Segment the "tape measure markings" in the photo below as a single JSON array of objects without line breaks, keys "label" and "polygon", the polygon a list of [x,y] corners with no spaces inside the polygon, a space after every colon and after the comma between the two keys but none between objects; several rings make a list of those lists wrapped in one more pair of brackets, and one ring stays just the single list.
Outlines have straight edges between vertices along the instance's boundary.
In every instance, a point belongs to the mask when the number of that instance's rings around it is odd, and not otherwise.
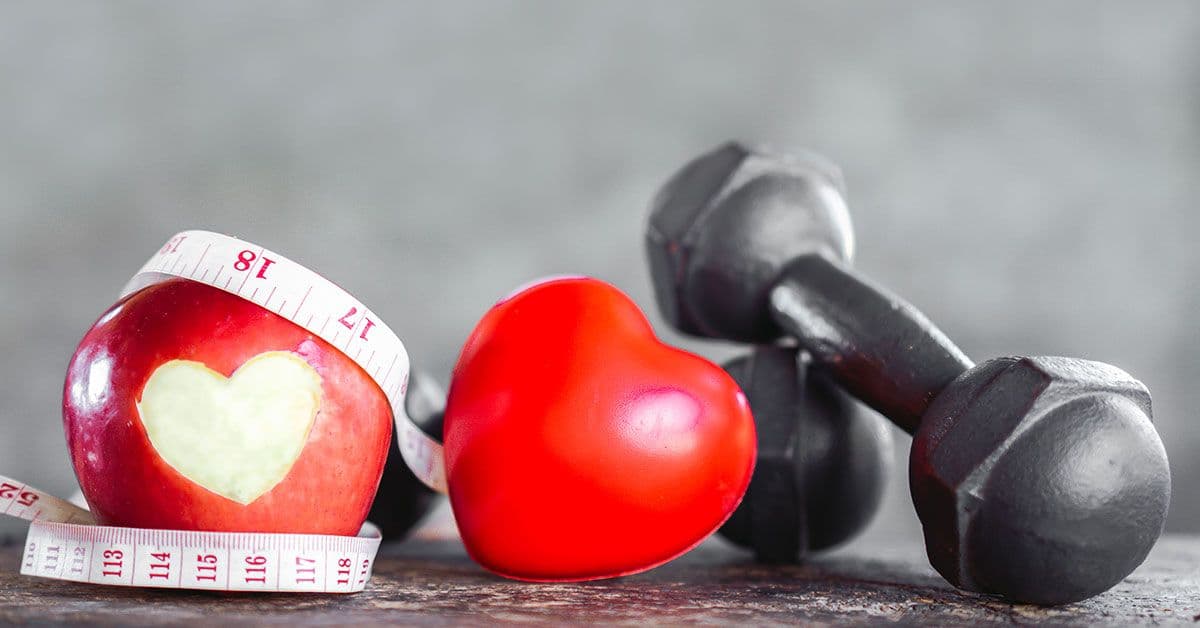
[{"label": "tape measure markings", "polygon": [[[98,584],[239,591],[278,591],[347,593],[361,591],[370,577],[381,538],[378,529],[367,522],[357,537],[284,534],[175,531],[96,526],[93,514],[73,504],[0,475],[0,513],[31,521],[22,561],[21,574]],[[121,292],[122,297],[171,277],[189,278],[224,290],[278,314],[329,342],[358,364],[374,380],[389,400],[396,423],[399,449],[412,472],[430,487],[445,492],[444,464],[441,445],[418,428],[404,410],[410,361],[402,342],[373,312],[332,282],[278,254],[231,237],[204,231],[185,231],[174,236],[138,271]],[[238,288],[230,288],[239,271],[244,274]],[[290,316],[283,312],[289,302],[297,303]],[[326,318],[319,329],[312,325],[323,313]],[[258,296],[269,283],[271,289],[261,301]],[[382,360],[392,355],[381,377]]]},{"label": "tape measure markings", "polygon": [[[310,285],[301,299],[292,318],[294,319],[298,315],[309,295],[311,294],[312,288]],[[310,314],[309,323],[311,323],[312,316]]]},{"label": "tape measure markings", "polygon": [[38,509],[25,508],[11,514],[31,521],[22,562],[21,574],[95,584],[242,591],[289,591],[345,593],[361,591],[369,578],[381,539],[378,529],[367,523],[357,537],[317,535],[203,532],[94,526],[91,514],[70,503],[0,475],[1,495],[16,491],[31,497],[25,501],[44,505]]},{"label": "tape measure markings", "polygon": [[[242,297],[282,316],[323,338],[356,362],[376,381],[391,403],[403,454],[408,465],[423,482],[437,490],[445,492],[444,468],[440,443],[430,438],[408,419],[403,407],[403,398],[407,390],[408,358],[402,342],[372,311],[335,284],[285,257],[266,249],[231,237],[204,231],[187,231],[176,235],[160,249],[126,287],[126,294],[161,280],[163,275],[194,279],[198,270],[204,268],[199,280]],[[394,363],[381,378],[378,369],[371,368],[380,352],[393,354],[402,367],[397,370]],[[264,285],[258,281],[267,281],[272,289],[265,299],[258,297]],[[299,303],[289,316],[284,310],[287,302],[299,298]],[[219,281],[229,260],[233,260],[232,270],[223,283]],[[314,328],[312,322],[321,314],[327,315],[320,328]],[[238,272],[244,276],[236,289],[230,287]],[[214,267],[218,272],[210,281],[205,278]],[[373,350],[365,361],[362,357],[368,346]],[[281,296],[277,305],[270,303],[276,295]]]},{"label": "tape measure markings", "polygon": [[194,277],[195,273],[200,267],[211,248],[211,243],[206,245],[204,250],[201,254],[192,270],[191,276]]},{"label": "tape measure markings", "polygon": [[[4,503],[3,514],[30,521],[41,519],[50,519],[58,521],[69,521],[81,523],[93,523],[94,519],[89,512],[66,501],[45,493],[28,485],[4,476],[0,476],[0,503]],[[20,506],[19,510],[13,510],[14,506]],[[36,510],[30,510],[36,505]]]},{"label": "tape measure markings", "polygon": [[89,583],[167,588],[189,588],[242,591],[360,592],[370,576],[380,540],[379,531],[368,523],[358,537],[248,533],[222,533],[85,526],[38,520],[31,524],[21,574]]}]

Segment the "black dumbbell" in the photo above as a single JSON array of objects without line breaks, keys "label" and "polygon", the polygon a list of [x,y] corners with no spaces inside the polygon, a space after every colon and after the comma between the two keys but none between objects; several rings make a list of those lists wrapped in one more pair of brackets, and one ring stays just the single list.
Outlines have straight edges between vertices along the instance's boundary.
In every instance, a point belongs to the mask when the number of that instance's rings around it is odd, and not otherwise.
[{"label": "black dumbbell", "polygon": [[1149,393],[1142,384],[1114,366],[1068,358],[1001,358],[976,366],[915,308],[862,278],[848,267],[841,180],[821,163],[780,157],[729,143],[693,161],[671,179],[653,203],[647,242],[658,301],[665,315],[690,334],[747,342],[768,342],[792,336],[845,388],[914,435],[909,480],[932,565],[955,586],[1044,605],[1081,600],[1109,589],[1139,566],[1161,533],[1170,497],[1170,477],[1165,451],[1152,424]]},{"label": "black dumbbell", "polygon": [[794,347],[761,345],[749,355],[735,359],[723,366],[745,391],[755,419],[758,446],[757,461],[751,483],[740,506],[720,530],[720,535],[741,546],[753,549],[758,561],[772,563],[797,562],[809,553],[837,545],[860,531],[878,509],[890,460],[891,437],[880,419],[810,367],[803,353]]},{"label": "black dumbbell", "polygon": [[[367,518],[379,527],[386,541],[403,540],[415,525],[419,523],[430,511],[440,496],[417,478],[411,471],[399,451],[397,436],[393,427],[393,436],[389,453],[376,497]],[[410,376],[408,391],[405,400],[405,411],[423,432],[441,441],[445,396],[435,381],[426,375],[414,370]]]}]

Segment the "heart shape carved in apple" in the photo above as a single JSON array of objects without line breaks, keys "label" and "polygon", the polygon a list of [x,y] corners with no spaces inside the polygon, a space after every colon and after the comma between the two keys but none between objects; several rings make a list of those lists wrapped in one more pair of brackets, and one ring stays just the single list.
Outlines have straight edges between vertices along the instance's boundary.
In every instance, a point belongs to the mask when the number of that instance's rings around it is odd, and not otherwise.
[{"label": "heart shape carved in apple", "polygon": [[183,476],[206,489],[241,504],[250,504],[283,481],[302,451],[321,404],[321,379],[316,370],[298,355],[283,351],[264,352],[245,362],[228,378],[197,361],[172,360],[159,366],[147,380],[137,407],[149,441],[162,459]]},{"label": "heart shape carved in apple", "polygon": [[591,278],[568,278],[537,283],[501,301],[484,316],[467,341],[456,365],[445,415],[445,450],[449,493],[459,530],[469,554],[485,568],[508,577],[534,581],[586,580],[635,573],[663,563],[694,547],[721,525],[737,507],[749,482],[755,461],[755,431],[748,403],[737,384],[718,366],[698,356],[661,343],[637,306],[616,288]]}]

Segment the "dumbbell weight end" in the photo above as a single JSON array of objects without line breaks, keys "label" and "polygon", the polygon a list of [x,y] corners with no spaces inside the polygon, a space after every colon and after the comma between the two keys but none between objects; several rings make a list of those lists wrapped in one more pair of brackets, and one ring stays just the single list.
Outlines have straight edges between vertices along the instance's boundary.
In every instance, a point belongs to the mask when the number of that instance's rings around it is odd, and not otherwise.
[{"label": "dumbbell weight end", "polygon": [[744,390],[754,414],[758,444],[757,462],[752,481],[741,504],[719,533],[736,544],[753,550],[759,563],[796,563],[811,553],[833,547],[856,535],[872,518],[880,503],[891,456],[891,437],[881,418],[851,398],[818,369],[812,369],[807,356],[793,345],[758,345],[752,353],[726,363],[725,368]]}]

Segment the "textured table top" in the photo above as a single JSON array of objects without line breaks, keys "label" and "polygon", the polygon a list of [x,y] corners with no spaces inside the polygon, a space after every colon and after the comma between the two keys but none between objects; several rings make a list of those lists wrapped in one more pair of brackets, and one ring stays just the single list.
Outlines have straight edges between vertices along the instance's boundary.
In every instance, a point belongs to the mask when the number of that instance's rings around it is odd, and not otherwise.
[{"label": "textured table top", "polygon": [[1114,590],[1083,603],[1057,608],[1012,605],[989,597],[958,592],[942,581],[928,566],[920,547],[913,544],[854,544],[802,566],[770,567],[755,565],[746,555],[713,542],[668,565],[641,575],[593,583],[549,585],[512,582],[487,574],[469,560],[455,541],[422,539],[384,547],[367,591],[352,596],[224,594],[99,587],[23,577],[18,574],[19,547],[0,547],[0,623],[160,624],[367,625],[379,623],[479,625],[503,623],[729,624],[752,623],[759,625],[807,623],[997,624],[1030,623],[1097,625],[1200,623],[1200,536],[1168,536],[1162,540],[1142,567]]}]

